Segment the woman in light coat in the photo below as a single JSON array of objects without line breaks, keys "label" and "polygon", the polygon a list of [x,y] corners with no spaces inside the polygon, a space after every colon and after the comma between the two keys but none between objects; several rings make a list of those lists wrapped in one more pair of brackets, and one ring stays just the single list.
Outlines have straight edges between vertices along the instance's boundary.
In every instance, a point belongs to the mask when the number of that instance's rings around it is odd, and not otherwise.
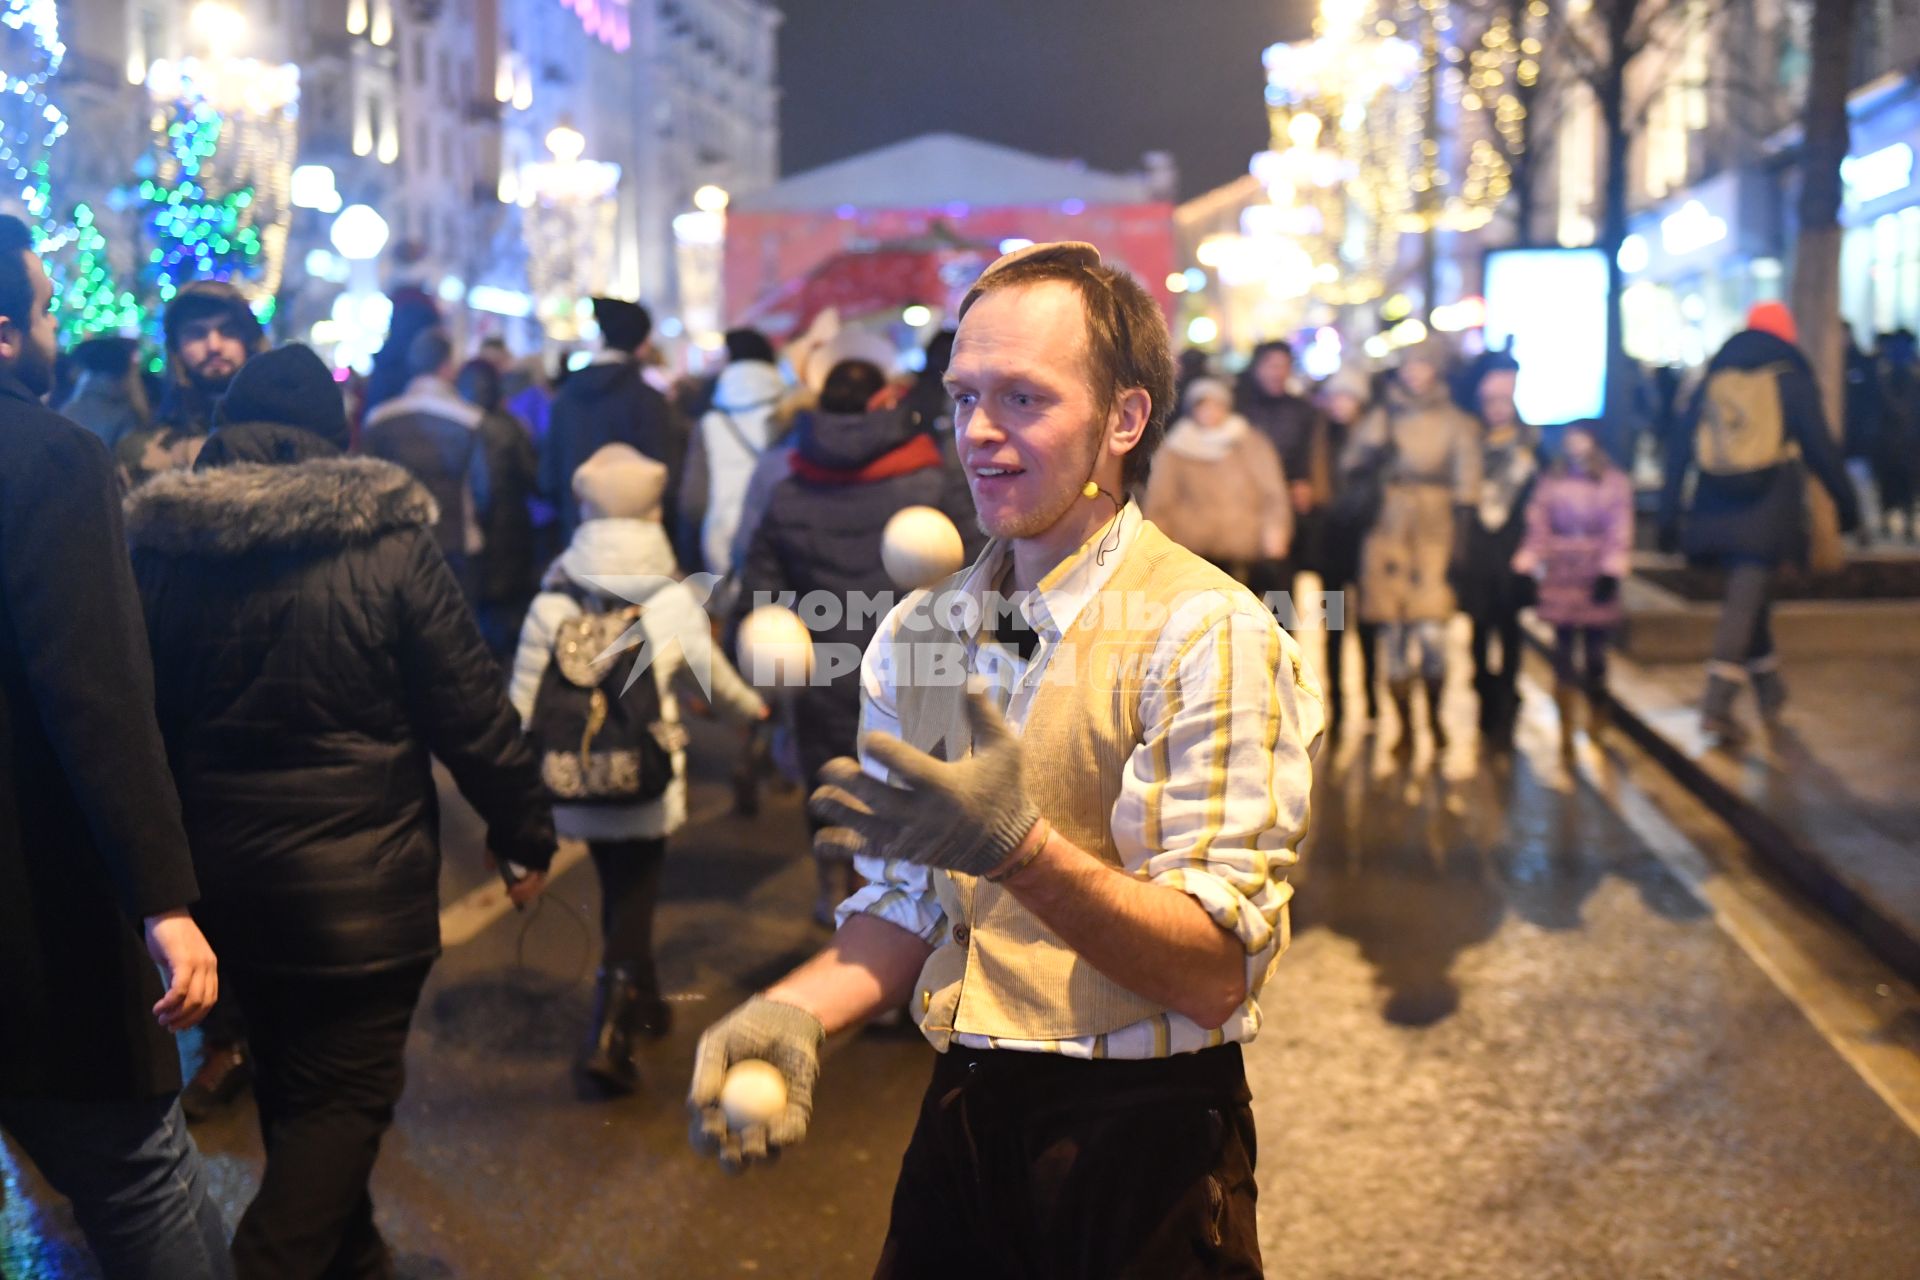
[{"label": "woman in light coat", "polygon": [[1233,394],[1223,381],[1202,377],[1190,382],[1184,401],[1186,415],[1172,426],[1150,472],[1143,511],[1168,537],[1261,592],[1283,585],[1259,580],[1259,566],[1286,558],[1294,520],[1283,466],[1275,447],[1233,410]]},{"label": "woman in light coat", "polygon": [[1478,423],[1452,403],[1445,384],[1440,352],[1425,344],[1409,348],[1380,406],[1360,424],[1349,443],[1348,470],[1359,469],[1370,459],[1383,464],[1383,497],[1379,515],[1362,549],[1360,588],[1362,620],[1381,626],[1389,691],[1401,718],[1401,753],[1411,751],[1411,699],[1416,647],[1419,673],[1426,686],[1430,727],[1436,750],[1447,744],[1440,713],[1445,673],[1445,625],[1458,607],[1448,576],[1463,554],[1465,525],[1480,496],[1482,464]]},{"label": "woman in light coat", "polygon": [[[702,601],[674,577],[676,564],[660,515],[667,468],[625,444],[601,447],[576,473],[572,484],[583,514],[567,550],[550,567],[524,624],[508,694],[524,725],[530,723],[561,625],[584,611],[578,595],[598,598],[610,609],[637,605],[650,663],[644,677],[656,681],[662,721],[670,729],[680,723],[675,679],[707,677],[703,694],[724,712],[749,723],[767,718],[767,706],[714,645]],[[676,745],[672,752],[673,778],[659,800],[628,805],[554,805],[557,834],[586,841],[601,884],[604,948],[591,1033],[580,1069],[613,1092],[631,1092],[638,1084],[631,1051],[633,1035],[664,1036],[670,1027],[653,957],[652,932],[667,838],[688,820],[685,753]],[[624,579],[617,595],[609,594],[607,579]]]}]

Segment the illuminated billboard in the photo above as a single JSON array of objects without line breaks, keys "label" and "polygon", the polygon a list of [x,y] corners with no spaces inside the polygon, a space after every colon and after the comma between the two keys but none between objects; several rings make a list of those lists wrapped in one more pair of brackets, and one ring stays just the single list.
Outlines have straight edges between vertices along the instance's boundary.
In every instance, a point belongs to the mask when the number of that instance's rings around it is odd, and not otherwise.
[{"label": "illuminated billboard", "polygon": [[1515,400],[1523,421],[1543,426],[1601,417],[1605,401],[1607,365],[1606,338],[1608,272],[1604,253],[1598,248],[1497,249],[1486,256],[1484,293],[1486,306],[1485,335],[1489,350],[1510,346],[1519,369]]}]

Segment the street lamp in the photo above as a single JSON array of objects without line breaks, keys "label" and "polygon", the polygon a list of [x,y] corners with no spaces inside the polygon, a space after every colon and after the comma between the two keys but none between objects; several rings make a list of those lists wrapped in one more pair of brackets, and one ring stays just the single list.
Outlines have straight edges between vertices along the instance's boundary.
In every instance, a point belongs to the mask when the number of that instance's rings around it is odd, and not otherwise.
[{"label": "street lamp", "polygon": [[189,13],[189,29],[214,58],[230,57],[247,36],[248,23],[246,16],[237,9],[219,0],[199,0]]},{"label": "street lamp", "polygon": [[345,208],[335,220],[330,231],[330,239],[337,251],[349,261],[370,261],[378,257],[388,242],[390,231],[388,223],[377,211],[364,204],[355,204]]},{"label": "street lamp", "polygon": [[724,212],[730,204],[730,194],[724,189],[714,184],[707,184],[698,188],[693,195],[693,202],[697,209],[710,214],[718,214]]},{"label": "street lamp", "polygon": [[550,152],[560,164],[569,165],[580,160],[586,148],[586,140],[581,132],[575,128],[564,118],[546,135],[545,144]]}]

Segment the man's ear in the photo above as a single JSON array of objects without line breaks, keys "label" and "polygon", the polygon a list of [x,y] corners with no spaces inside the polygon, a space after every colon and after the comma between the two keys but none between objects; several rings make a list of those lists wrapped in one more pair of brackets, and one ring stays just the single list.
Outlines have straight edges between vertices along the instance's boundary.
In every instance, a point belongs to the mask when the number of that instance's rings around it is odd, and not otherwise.
[{"label": "man's ear", "polygon": [[9,365],[20,356],[24,349],[25,329],[9,317],[0,316],[0,365]]},{"label": "man's ear", "polygon": [[1123,390],[1116,396],[1109,418],[1107,444],[1109,453],[1117,457],[1126,455],[1138,446],[1151,416],[1152,402],[1150,393],[1142,387]]}]

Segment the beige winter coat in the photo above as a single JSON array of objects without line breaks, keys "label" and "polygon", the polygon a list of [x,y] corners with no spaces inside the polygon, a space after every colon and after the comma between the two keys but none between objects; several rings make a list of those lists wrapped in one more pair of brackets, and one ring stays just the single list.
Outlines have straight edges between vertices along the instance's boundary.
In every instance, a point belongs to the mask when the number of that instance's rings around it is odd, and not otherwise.
[{"label": "beige winter coat", "polygon": [[1143,505],[1146,516],[1173,541],[1214,563],[1234,565],[1285,557],[1292,532],[1292,511],[1280,456],[1266,438],[1237,416],[1210,430],[1184,418],[1174,425],[1161,449],[1155,454]]},{"label": "beige winter coat", "polygon": [[1349,456],[1391,447],[1380,514],[1363,547],[1360,582],[1360,616],[1368,623],[1439,622],[1452,617],[1457,603],[1447,577],[1456,535],[1456,508],[1478,505],[1482,464],[1478,421],[1454,405],[1442,386],[1420,402],[1395,388],[1388,407],[1364,418],[1349,444]]}]

